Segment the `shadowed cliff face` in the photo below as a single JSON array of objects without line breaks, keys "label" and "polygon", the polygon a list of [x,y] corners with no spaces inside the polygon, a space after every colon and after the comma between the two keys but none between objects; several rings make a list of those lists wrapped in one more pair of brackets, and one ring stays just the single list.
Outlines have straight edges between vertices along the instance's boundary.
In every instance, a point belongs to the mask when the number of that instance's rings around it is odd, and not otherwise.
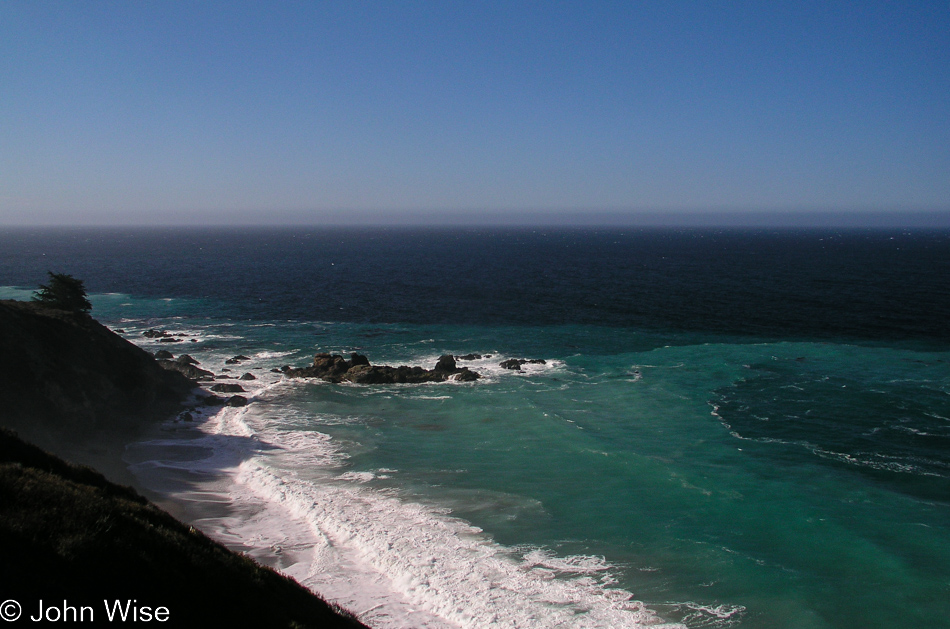
[{"label": "shadowed cliff face", "polygon": [[160,626],[191,627],[365,627],[344,612],[327,604],[293,581],[232,552],[158,509],[130,488],[114,485],[90,468],[71,465],[24,442],[9,431],[0,428],[0,589],[5,599],[17,601],[22,608],[21,622],[37,613],[41,598],[47,606],[88,607],[93,627],[108,624],[104,601],[135,601],[135,606],[167,609],[167,619]]},{"label": "shadowed cliff face", "polygon": [[71,437],[80,437],[101,429],[116,432],[132,432],[150,420],[165,418],[174,411],[195,384],[181,374],[162,369],[150,354],[118,336],[86,314],[53,309],[28,302],[0,301],[0,425],[13,427],[29,438],[67,434]]},{"label": "shadowed cliff face", "polygon": [[[67,622],[82,614],[82,621],[96,627],[110,622],[108,614],[146,615],[163,626],[192,627],[364,627],[360,623],[292,581],[229,550],[154,506],[132,489],[114,484],[93,469],[69,464],[24,441],[5,428],[0,428],[0,588],[6,613],[12,600],[22,609],[21,623],[35,617]],[[196,384],[180,373],[163,369],[151,355],[126,341],[85,314],[46,308],[33,303],[0,301],[0,426],[16,427],[22,434],[56,452],[83,453],[76,443],[94,444],[104,461],[117,461],[126,439],[174,412]]]}]

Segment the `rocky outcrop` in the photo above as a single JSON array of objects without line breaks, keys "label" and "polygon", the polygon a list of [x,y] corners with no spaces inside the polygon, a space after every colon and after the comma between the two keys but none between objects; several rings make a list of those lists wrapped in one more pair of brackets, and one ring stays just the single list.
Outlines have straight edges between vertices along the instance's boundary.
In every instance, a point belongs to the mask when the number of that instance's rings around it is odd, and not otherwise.
[{"label": "rocky outcrop", "polygon": [[[183,334],[179,333],[170,333],[166,330],[149,329],[142,333],[144,337],[157,340],[162,343],[177,343],[182,342],[186,339],[180,338]],[[191,338],[190,342],[197,342],[197,339]],[[156,352],[156,357],[160,357],[157,354],[161,352]],[[125,332],[120,330],[116,330],[116,332]]]},{"label": "rocky outcrop", "polygon": [[245,389],[241,385],[234,383],[220,383],[212,386],[211,391],[222,393],[234,393],[245,392]]},{"label": "rocky outcrop", "polygon": [[[455,356],[456,360],[462,360],[467,361],[480,360],[484,357],[480,354],[476,353],[471,353],[459,356]],[[490,358],[493,356],[490,354],[483,356],[486,358]]]},{"label": "rocky outcrop", "polygon": [[296,378],[317,378],[336,383],[347,381],[359,384],[391,384],[441,382],[452,380],[467,382],[477,380],[481,375],[465,367],[458,367],[453,356],[445,355],[440,358],[434,369],[429,370],[418,366],[413,367],[403,366],[398,367],[371,365],[366,356],[354,353],[348,360],[339,355],[320,353],[315,356],[313,365],[301,368],[289,368],[281,370],[286,376]]},{"label": "rocky outcrop", "polygon": [[352,353],[350,363],[353,367],[358,366],[370,366],[370,362],[366,356],[356,353]]},{"label": "rocky outcrop", "polygon": [[206,381],[214,379],[214,375],[211,371],[204,370],[186,362],[184,363],[173,360],[158,360],[158,365],[164,369],[177,372],[192,380],[199,381]]},{"label": "rocky outcrop", "polygon": [[546,361],[542,359],[526,359],[520,358],[518,359],[509,359],[502,362],[498,365],[503,368],[511,370],[521,370],[521,366],[525,364],[546,364]]},{"label": "rocky outcrop", "polygon": [[5,384],[0,390],[0,424],[14,428],[32,440],[41,441],[52,432],[66,433],[73,437],[100,429],[112,431],[127,429],[133,430],[151,420],[164,419],[177,412],[181,401],[195,386],[184,374],[166,370],[147,352],[127,341],[96,321],[87,314],[48,308],[32,302],[0,301],[0,380]]},{"label": "rocky outcrop", "polygon": [[248,401],[246,397],[238,395],[234,395],[227,399],[224,405],[230,407],[242,407],[247,405]]},{"label": "rocky outcrop", "polygon": [[[69,464],[19,439],[12,431],[0,427],[0,571],[4,597],[27,604],[61,599],[81,607],[106,597],[169,609],[168,627],[264,627],[365,628],[351,615],[323,601],[290,579],[222,546],[152,505],[132,489],[111,483],[92,469]],[[164,420],[181,410],[181,401],[193,392],[194,384],[178,371],[165,369],[149,353],[122,339],[84,313],[56,310],[25,302],[0,302],[0,425],[15,427],[23,435],[63,444],[85,439],[104,452],[118,441],[117,460],[128,437],[153,420]],[[244,397],[215,398],[204,403],[238,406],[248,403]],[[183,422],[194,419],[187,411],[179,416]],[[99,606],[94,619],[106,623]],[[182,368],[197,368],[165,360]]]},{"label": "rocky outcrop", "polygon": [[455,358],[450,355],[444,355],[439,358],[434,370],[438,372],[453,372],[457,370],[457,366]]}]

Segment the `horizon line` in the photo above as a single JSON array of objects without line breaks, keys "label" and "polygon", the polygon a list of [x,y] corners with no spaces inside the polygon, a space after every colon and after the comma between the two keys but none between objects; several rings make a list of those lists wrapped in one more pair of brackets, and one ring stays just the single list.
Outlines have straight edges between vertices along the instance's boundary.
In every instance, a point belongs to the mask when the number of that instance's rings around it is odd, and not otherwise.
[{"label": "horizon line", "polygon": [[261,220],[259,213],[244,213],[212,219],[197,211],[195,219],[182,212],[175,212],[164,221],[113,220],[12,222],[0,222],[0,229],[23,228],[174,228],[224,227],[247,228],[337,227],[586,227],[680,227],[843,228],[950,228],[950,209],[894,210],[872,211],[850,210],[796,210],[764,211],[748,210],[714,211],[588,211],[496,210],[476,212],[413,210],[400,212],[368,211],[328,212],[305,216],[300,212],[275,213],[270,220]]}]

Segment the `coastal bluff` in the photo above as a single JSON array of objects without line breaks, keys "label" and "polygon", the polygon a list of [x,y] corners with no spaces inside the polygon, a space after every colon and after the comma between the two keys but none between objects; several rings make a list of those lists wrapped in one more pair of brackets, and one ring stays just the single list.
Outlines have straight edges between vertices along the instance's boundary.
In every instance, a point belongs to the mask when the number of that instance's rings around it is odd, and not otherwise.
[{"label": "coastal bluff", "polygon": [[54,622],[89,621],[89,626],[102,626],[121,610],[133,620],[175,627],[294,627],[366,629],[353,615],[323,600],[292,580],[212,540],[155,506],[131,487],[116,484],[96,470],[57,457],[91,464],[124,483],[132,479],[121,460],[125,445],[181,409],[198,384],[178,371],[166,369],[150,354],[122,338],[83,312],[62,310],[30,302],[0,301],[0,524],[0,582],[6,614],[22,606],[21,623],[36,617]]},{"label": "coastal bluff", "polygon": [[30,302],[3,300],[0,304],[0,410],[0,425],[15,429],[20,435],[49,449],[62,438],[83,439],[103,430],[113,435],[133,434],[145,425],[165,418],[174,413],[196,385],[182,374],[162,368],[149,353],[117,335],[85,313],[57,309]]}]

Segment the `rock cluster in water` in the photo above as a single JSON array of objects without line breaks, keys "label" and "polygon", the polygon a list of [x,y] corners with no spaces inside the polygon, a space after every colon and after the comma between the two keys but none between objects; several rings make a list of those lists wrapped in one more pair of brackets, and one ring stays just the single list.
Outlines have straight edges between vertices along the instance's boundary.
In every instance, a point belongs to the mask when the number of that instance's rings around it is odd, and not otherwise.
[{"label": "rock cluster in water", "polygon": [[[177,359],[159,358],[159,352],[156,352],[156,359],[159,365],[166,370],[179,372],[188,378],[195,381],[208,381],[213,380],[215,376],[212,372],[197,367],[198,362],[186,354],[182,355]],[[167,351],[162,355],[170,355]]]},{"label": "rock cluster in water", "polygon": [[526,359],[520,358],[518,359],[509,359],[502,362],[498,365],[503,368],[511,370],[521,370],[521,366],[525,364],[546,364],[546,361],[542,359]]},{"label": "rock cluster in water", "polygon": [[320,353],[315,356],[313,365],[301,368],[283,368],[283,372],[287,377],[306,378],[317,378],[336,383],[347,381],[362,384],[426,383],[452,380],[466,382],[477,380],[481,375],[464,367],[458,367],[455,358],[451,355],[442,355],[433,369],[426,369],[422,367],[371,365],[366,356],[354,352],[348,361],[343,356]]},{"label": "rock cluster in water", "polygon": [[[168,331],[164,330],[149,329],[142,333],[144,337],[152,339],[158,339],[159,342],[166,343],[177,343],[182,342],[185,340],[180,333],[170,334]],[[190,342],[197,342],[197,339],[191,337]],[[117,333],[124,333],[124,329],[123,331],[116,330]]]}]

